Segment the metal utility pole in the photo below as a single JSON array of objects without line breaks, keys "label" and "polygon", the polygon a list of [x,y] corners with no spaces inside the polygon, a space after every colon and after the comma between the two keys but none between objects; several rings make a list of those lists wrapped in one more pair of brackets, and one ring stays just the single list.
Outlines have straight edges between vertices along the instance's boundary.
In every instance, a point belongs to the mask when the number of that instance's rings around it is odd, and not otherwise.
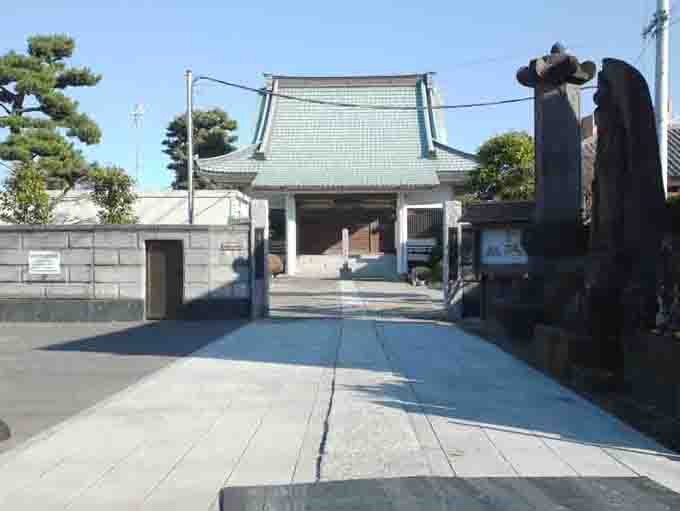
[{"label": "metal utility pole", "polygon": [[144,108],[142,104],[136,104],[132,113],[133,121],[136,133],[136,144],[135,167],[135,179],[138,187],[140,182],[141,140],[141,134],[142,118],[144,114]]},{"label": "metal utility pole", "polygon": [[668,125],[669,101],[668,97],[669,85],[668,60],[669,60],[669,25],[670,11],[669,0],[658,0],[657,25],[657,53],[656,76],[656,88],[657,120],[662,173],[663,188],[666,195],[668,191]]},{"label": "metal utility pole", "polygon": [[670,0],[658,0],[658,7],[649,26],[643,32],[644,37],[654,34],[657,43],[655,88],[656,90],[655,105],[659,146],[664,194],[668,194],[668,140],[669,94],[669,40]]},{"label": "metal utility pole", "polygon": [[186,77],[187,109],[186,111],[187,149],[187,178],[188,200],[188,222],[190,225],[194,223],[194,212],[193,201],[194,197],[193,182],[193,124],[192,119],[193,79],[191,70],[186,70]]}]

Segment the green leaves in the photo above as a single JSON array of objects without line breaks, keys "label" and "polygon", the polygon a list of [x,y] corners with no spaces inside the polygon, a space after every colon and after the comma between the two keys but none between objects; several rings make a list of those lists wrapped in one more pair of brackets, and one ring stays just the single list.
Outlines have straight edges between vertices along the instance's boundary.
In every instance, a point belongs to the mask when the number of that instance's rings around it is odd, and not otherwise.
[{"label": "green leaves", "polygon": [[37,167],[30,165],[20,165],[5,181],[5,188],[0,194],[0,217],[5,221],[16,224],[49,224],[53,219],[54,203],[51,202],[47,191],[45,176]]},{"label": "green leaves", "polygon": [[134,181],[123,169],[116,167],[100,167],[96,164],[89,173],[88,180],[93,186],[91,197],[93,202],[98,208],[98,216],[101,223],[106,224],[131,224],[137,221],[133,207],[137,197],[133,190]]},{"label": "green leaves", "polygon": [[102,76],[98,74],[94,74],[89,68],[71,68],[66,70],[57,76],[55,88],[62,89],[69,87],[94,86],[101,80]]},{"label": "green leaves", "polygon": [[77,107],[77,103],[64,95],[63,93],[55,91],[50,91],[49,93],[42,95],[38,95],[37,98],[40,103],[42,112],[55,121],[65,121],[74,116]]},{"label": "green leaves", "polygon": [[[208,110],[197,110],[193,112],[193,144],[194,154],[202,158],[218,156],[231,152],[236,149],[233,144],[238,138],[231,133],[237,129],[237,122],[229,117],[226,112],[218,108]],[[187,158],[186,115],[178,115],[168,125],[163,143],[164,148],[163,152],[171,158],[167,168],[175,173],[174,189],[185,189],[187,185]],[[204,177],[196,176],[194,182],[195,188],[215,188],[214,183]]]},{"label": "green leaves", "polygon": [[64,34],[58,34],[56,35],[42,35],[29,37],[28,42],[28,54],[46,62],[54,62],[71,57],[75,48],[75,40]]},{"label": "green leaves", "polygon": [[6,140],[0,144],[0,160],[29,163],[40,170],[45,174],[48,188],[53,189],[71,188],[82,175],[84,169],[88,166],[79,150],[57,132],[51,129],[29,129],[17,134],[11,133]]},{"label": "green leaves", "polygon": [[489,139],[480,147],[477,154],[480,164],[478,169],[470,173],[466,186],[468,192],[472,194],[478,199],[527,200],[533,199],[535,190],[534,167],[534,149],[533,140],[527,133],[512,131]]},{"label": "green leaves", "polygon": [[78,103],[64,94],[63,90],[70,87],[93,86],[101,80],[101,76],[93,73],[88,67],[68,68],[65,60],[73,55],[76,42],[65,34],[32,36],[28,40],[28,50],[26,56],[11,51],[0,57],[0,115],[0,127],[9,128],[10,134],[0,145],[0,159],[36,165],[46,176],[48,186],[72,186],[79,178],[86,165],[82,156],[69,139],[88,144],[97,144],[101,138],[101,133],[96,123],[85,114],[78,112]]},{"label": "green leaves", "polygon": [[70,116],[68,120],[69,129],[66,134],[70,137],[75,137],[84,143],[90,145],[99,143],[101,139],[101,132],[97,124],[86,115],[77,113]]}]

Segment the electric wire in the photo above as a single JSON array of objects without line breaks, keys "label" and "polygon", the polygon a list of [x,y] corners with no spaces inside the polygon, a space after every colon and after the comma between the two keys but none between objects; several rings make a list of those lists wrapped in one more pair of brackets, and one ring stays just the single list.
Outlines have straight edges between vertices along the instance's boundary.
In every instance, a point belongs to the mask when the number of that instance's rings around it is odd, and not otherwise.
[{"label": "electric wire", "polygon": [[[450,105],[433,105],[429,107],[409,106],[379,105],[375,105],[340,102],[309,98],[305,98],[288,94],[261,89],[256,88],[203,75],[197,77],[194,81],[194,84],[201,80],[205,80],[221,84],[226,86],[264,95],[300,102],[327,106],[373,110],[414,111],[445,110],[462,109],[495,106],[531,101],[535,99],[535,96],[480,102]],[[597,88],[593,86],[581,87],[581,90],[587,90]]]}]

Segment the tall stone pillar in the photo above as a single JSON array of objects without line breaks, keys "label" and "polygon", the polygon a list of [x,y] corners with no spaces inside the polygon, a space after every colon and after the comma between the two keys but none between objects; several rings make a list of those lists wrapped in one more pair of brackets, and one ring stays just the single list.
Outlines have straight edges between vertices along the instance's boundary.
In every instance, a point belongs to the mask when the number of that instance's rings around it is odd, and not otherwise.
[{"label": "tall stone pillar", "polygon": [[583,197],[581,178],[580,87],[594,76],[596,66],[590,62],[580,63],[558,43],[552,47],[550,55],[532,60],[529,65],[520,69],[517,74],[518,82],[534,90],[536,206],[534,223],[526,246],[530,257],[530,274],[535,284],[533,291],[538,293],[537,300],[543,301],[543,281],[551,279],[560,262],[583,254],[586,249],[581,220]]},{"label": "tall stone pillar", "polygon": [[546,84],[539,84],[535,89],[535,164],[536,186],[536,221],[540,223],[547,222],[580,222],[582,203],[581,168],[580,103],[580,86],[566,83],[556,87]]}]

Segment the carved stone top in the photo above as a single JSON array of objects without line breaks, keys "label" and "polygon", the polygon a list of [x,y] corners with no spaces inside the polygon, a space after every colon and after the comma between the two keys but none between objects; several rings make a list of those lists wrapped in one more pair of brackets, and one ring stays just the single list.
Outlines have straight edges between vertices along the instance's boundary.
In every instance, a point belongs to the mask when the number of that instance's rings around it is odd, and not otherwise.
[{"label": "carved stone top", "polygon": [[596,65],[590,61],[580,63],[577,58],[567,52],[564,46],[559,42],[554,44],[549,55],[531,60],[528,66],[521,67],[517,73],[517,79],[519,83],[527,87],[534,88],[541,83],[557,87],[566,83],[577,85],[583,85],[594,77],[596,70]]}]

